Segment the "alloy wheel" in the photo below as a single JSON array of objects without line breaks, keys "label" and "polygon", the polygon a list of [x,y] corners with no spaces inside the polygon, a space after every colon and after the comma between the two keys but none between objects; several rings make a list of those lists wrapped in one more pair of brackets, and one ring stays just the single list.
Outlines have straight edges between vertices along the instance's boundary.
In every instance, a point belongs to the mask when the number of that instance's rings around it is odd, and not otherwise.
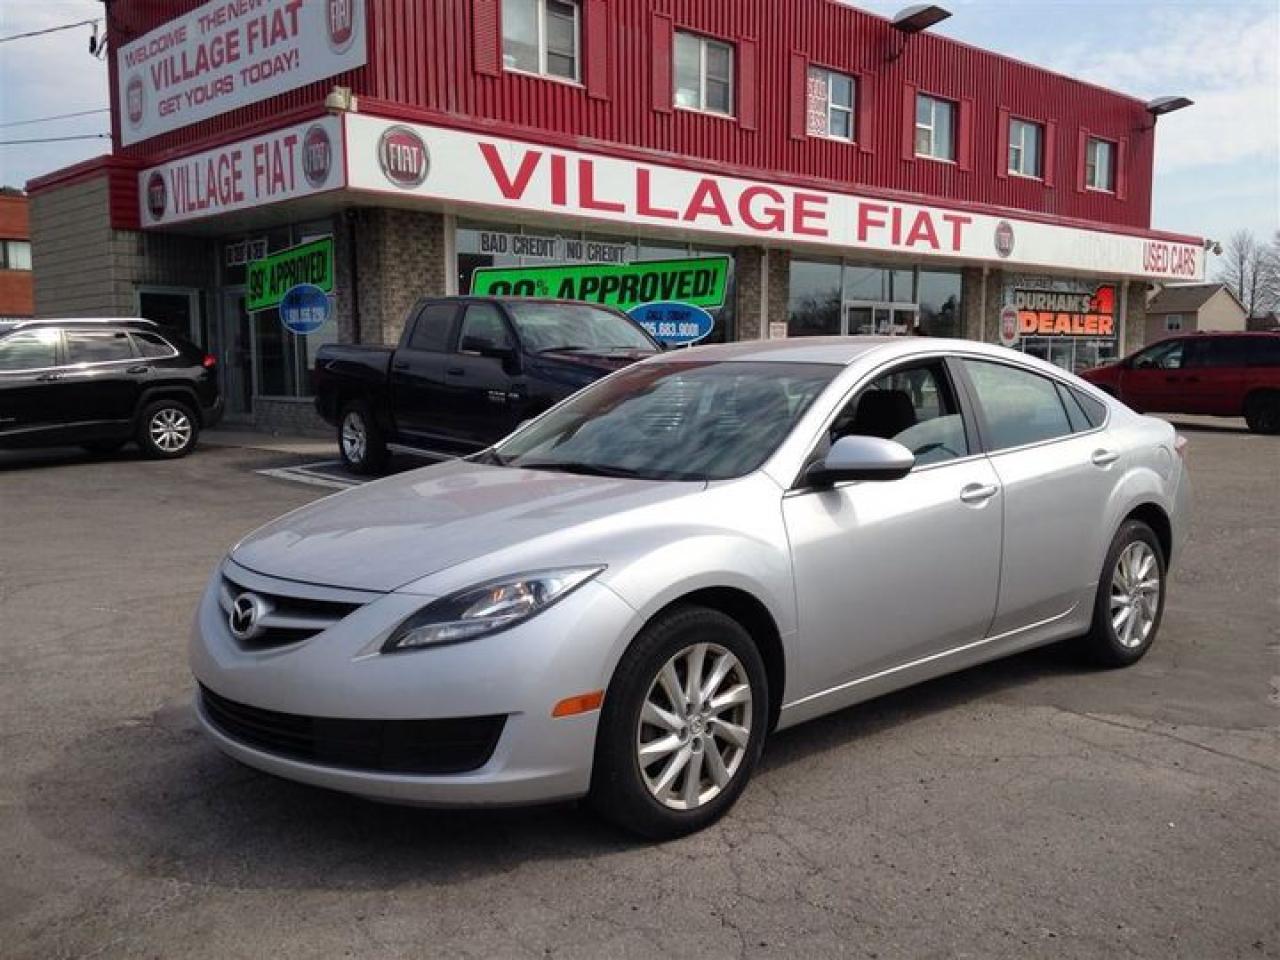
[{"label": "alloy wheel", "polygon": [[362,417],[357,411],[350,411],[343,420],[341,435],[341,440],[344,453],[349,462],[358,464],[364,461],[368,447],[368,440],[367,431]]},{"label": "alloy wheel", "polygon": [[164,453],[177,453],[187,446],[192,439],[193,429],[190,418],[180,409],[173,407],[167,407],[159,410],[153,415],[148,426],[150,438],[156,447]]},{"label": "alloy wheel", "polygon": [[1110,611],[1112,627],[1117,640],[1124,648],[1133,649],[1139,647],[1147,640],[1154,626],[1158,614],[1162,586],[1159,565],[1154,551],[1148,543],[1139,540],[1128,544],[1117,559],[1112,578],[1110,597]]},{"label": "alloy wheel", "polygon": [[752,734],[753,699],[747,670],[735,655],[717,644],[697,643],[682,650],[669,659],[652,682],[643,704],[636,734],[637,761],[646,786],[657,801],[672,810],[694,810],[711,801],[727,787],[742,764]]}]

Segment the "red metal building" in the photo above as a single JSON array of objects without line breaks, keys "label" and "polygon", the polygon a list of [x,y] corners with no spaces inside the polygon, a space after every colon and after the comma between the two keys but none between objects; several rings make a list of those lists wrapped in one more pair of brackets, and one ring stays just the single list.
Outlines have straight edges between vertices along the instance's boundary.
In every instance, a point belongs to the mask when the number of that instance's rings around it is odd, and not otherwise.
[{"label": "red metal building", "polygon": [[34,309],[34,299],[31,266],[31,251],[27,197],[19,191],[0,188],[0,323],[32,318]]},{"label": "red metal building", "polygon": [[[117,0],[109,6],[114,143],[112,156],[35,180],[37,301],[42,311],[67,312],[74,304],[43,278],[79,252],[39,237],[44,219],[65,216],[67,191],[87,196],[113,231],[107,253],[114,301],[97,309],[147,313],[187,327],[223,356],[234,414],[278,417],[307,392],[306,364],[318,343],[332,339],[383,340],[395,336],[408,306],[421,294],[493,289],[639,271],[654,260],[730,257],[712,339],[892,330],[1000,339],[1072,367],[1088,364],[1139,342],[1147,281],[1203,277],[1201,240],[1149,230],[1156,116],[1139,100],[825,0],[270,0],[258,5]],[[330,236],[333,321],[311,334],[295,333],[254,285],[255,264],[309,240]]]}]

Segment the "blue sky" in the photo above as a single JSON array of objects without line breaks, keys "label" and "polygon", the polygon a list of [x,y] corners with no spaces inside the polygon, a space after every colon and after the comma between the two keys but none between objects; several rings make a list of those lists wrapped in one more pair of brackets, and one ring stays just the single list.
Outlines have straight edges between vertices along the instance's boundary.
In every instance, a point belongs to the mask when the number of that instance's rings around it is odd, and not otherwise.
[{"label": "blue sky", "polygon": [[[1197,106],[1161,119],[1158,136],[1153,226],[1222,239],[1243,226],[1267,236],[1280,228],[1280,1],[1268,0],[942,0],[955,15],[935,31],[1144,98],[1173,93],[1192,97]],[[88,27],[65,33],[0,45],[0,124],[106,106],[106,67],[87,55]],[[0,146],[0,184],[20,184],[38,174],[104,152],[104,140],[34,146]],[[93,0],[0,0],[0,36],[101,15],[101,5]],[[0,126],[0,140],[103,132],[109,128],[104,114],[34,126]],[[890,16],[912,0],[862,0],[854,4]]]}]

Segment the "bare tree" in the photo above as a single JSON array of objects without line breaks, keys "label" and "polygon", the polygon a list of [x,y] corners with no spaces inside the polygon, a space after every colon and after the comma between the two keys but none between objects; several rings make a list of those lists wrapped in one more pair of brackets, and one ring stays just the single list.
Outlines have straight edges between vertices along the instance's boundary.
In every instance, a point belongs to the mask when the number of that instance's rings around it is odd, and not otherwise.
[{"label": "bare tree", "polygon": [[1216,277],[1236,295],[1251,317],[1261,315],[1280,307],[1280,232],[1269,242],[1261,242],[1250,230],[1241,230],[1233,234],[1227,244]]}]

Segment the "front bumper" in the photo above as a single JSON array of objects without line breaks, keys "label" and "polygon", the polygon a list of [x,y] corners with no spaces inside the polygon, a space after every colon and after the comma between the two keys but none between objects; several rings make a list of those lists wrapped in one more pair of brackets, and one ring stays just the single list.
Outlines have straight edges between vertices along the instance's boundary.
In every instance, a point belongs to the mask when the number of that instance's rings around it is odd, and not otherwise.
[{"label": "front bumper", "polygon": [[[303,642],[265,650],[246,649],[232,637],[218,599],[217,575],[201,600],[190,643],[191,667],[198,682],[223,699],[265,710],[308,717],[395,721],[505,716],[500,735],[487,761],[473,771],[444,774],[405,773],[314,762],[237,739],[216,723],[198,694],[195,713],[207,734],[223,752],[250,766],[289,779],[385,801],[424,806],[518,805],[571,798],[585,794],[589,785],[599,712],[553,719],[553,705],[567,697],[607,687],[616,659],[634,627],[635,612],[609,589],[592,581],[528,622],[489,637],[444,647],[387,655],[376,652],[397,624],[432,598],[399,594],[375,595],[342,621]],[[235,568],[237,580],[257,592],[300,587]]]}]

